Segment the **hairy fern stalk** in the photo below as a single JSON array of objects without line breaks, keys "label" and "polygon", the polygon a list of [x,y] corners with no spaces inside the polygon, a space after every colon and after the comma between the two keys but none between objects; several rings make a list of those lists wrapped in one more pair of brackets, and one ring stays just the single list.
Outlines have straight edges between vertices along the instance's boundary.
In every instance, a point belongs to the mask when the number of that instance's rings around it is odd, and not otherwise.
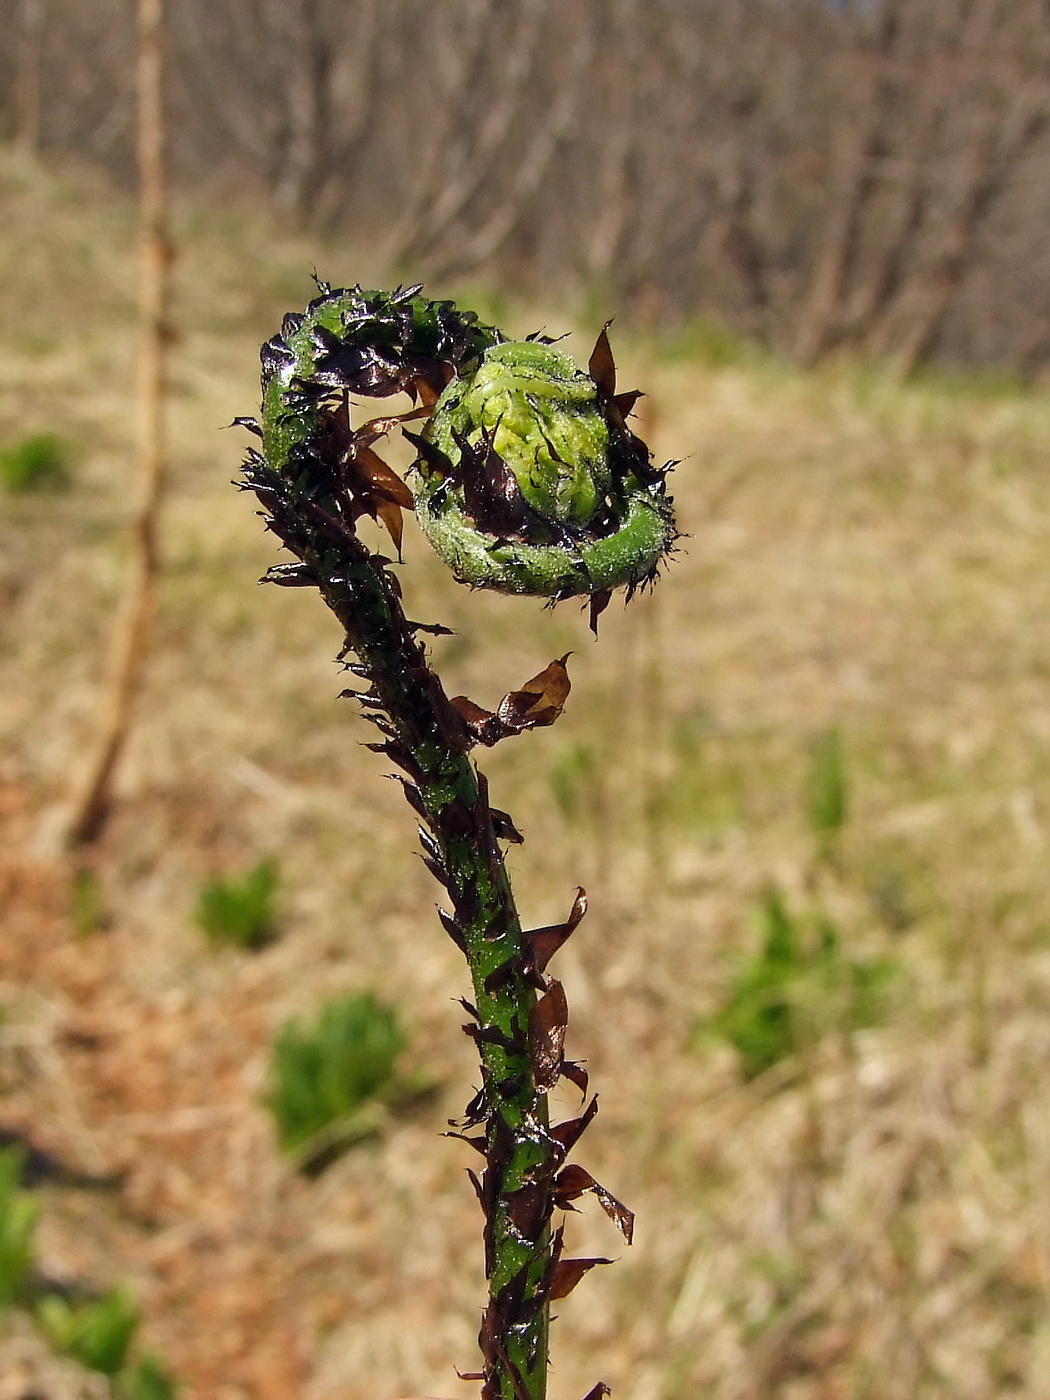
[{"label": "hairy fern stalk", "polygon": [[[616,395],[614,362],[603,330],[586,374],[542,336],[516,343],[449,302],[431,302],[414,286],[391,294],[322,286],[304,313],[286,316],[280,333],[263,347],[261,418],[238,420],[262,440],[244,464],[244,484],[262,502],[266,523],[297,560],[268,570],[268,582],[316,588],[345,629],[344,661],[361,686],[353,691],[381,738],[371,746],[391,759],[417,817],[425,862],[449,896],[440,921],[467,959],[473,984],[465,1029],[478,1046],[483,1082],[455,1127],[485,1162],[472,1177],[482,1208],[488,1297],[480,1330],[482,1400],[543,1400],[547,1386],[549,1308],[601,1260],[567,1258],[554,1213],[590,1191],[630,1242],[634,1216],[583,1168],[566,1160],[597,1111],[582,1067],[564,1058],[567,998],[547,965],[586,913],[581,889],[564,924],[523,931],[499,843],[522,839],[507,814],[493,807],[470,751],[558,719],[570,687],[563,657],[489,711],[463,697],[447,697],[420,636],[442,630],[408,620],[391,560],[366,548],[355,526],[363,515],[382,522],[400,555],[404,510],[415,510],[428,540],[464,583],[513,593],[589,600],[592,629],[615,588],[650,584],[673,547],[676,532],[664,474],[625,422],[636,395]],[[410,412],[352,425],[351,398],[387,397],[401,391],[416,405]],[[406,482],[377,455],[376,444],[398,428],[415,444],[418,456]],[[584,1104],[577,1118],[551,1124],[546,1096],[564,1076],[580,1087]]]}]

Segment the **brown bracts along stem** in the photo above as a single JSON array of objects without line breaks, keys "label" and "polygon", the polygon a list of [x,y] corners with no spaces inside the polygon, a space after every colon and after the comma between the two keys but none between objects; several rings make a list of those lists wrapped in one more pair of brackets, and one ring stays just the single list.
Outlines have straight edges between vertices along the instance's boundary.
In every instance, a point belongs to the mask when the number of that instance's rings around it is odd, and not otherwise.
[{"label": "brown bracts along stem", "polygon": [[[508,816],[489,805],[486,782],[469,750],[556,720],[569,689],[565,658],[555,661],[490,712],[463,697],[448,698],[419,637],[429,629],[406,618],[390,560],[367,549],[354,525],[362,513],[380,519],[400,549],[402,509],[412,508],[412,494],[374,451],[374,444],[402,420],[427,416],[444,384],[501,337],[468,314],[408,293],[331,292],[324,288],[304,317],[287,317],[282,334],[264,347],[262,422],[241,420],[263,440],[245,463],[245,484],[261,501],[267,523],[299,562],[270,569],[266,582],[316,587],[345,630],[344,660],[359,684],[352,692],[383,737],[371,747],[391,759],[417,816],[424,861],[449,895],[440,921],[467,958],[473,988],[464,1029],[479,1047],[482,1085],[452,1128],[485,1159],[480,1173],[470,1173],[482,1207],[488,1298],[480,1328],[482,1400],[543,1400],[546,1389],[549,1307],[602,1259],[565,1259],[561,1227],[553,1228],[553,1212],[590,1191],[630,1241],[632,1214],[567,1156],[597,1111],[583,1069],[563,1057],[568,1012],[563,988],[545,969],[582,918],[587,905],[581,889],[564,924],[523,932],[499,842],[522,839]],[[349,395],[384,396],[402,389],[424,402],[414,413],[351,427]],[[547,1095],[564,1075],[578,1085],[584,1097],[578,1117],[553,1126],[549,1121]]]}]

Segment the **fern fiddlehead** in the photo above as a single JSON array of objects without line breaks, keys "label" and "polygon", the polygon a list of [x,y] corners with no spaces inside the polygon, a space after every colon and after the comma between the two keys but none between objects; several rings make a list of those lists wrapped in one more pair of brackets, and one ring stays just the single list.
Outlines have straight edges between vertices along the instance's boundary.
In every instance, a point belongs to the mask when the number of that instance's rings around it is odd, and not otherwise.
[{"label": "fern fiddlehead", "polygon": [[[486,782],[470,759],[470,749],[555,721],[570,690],[564,657],[487,711],[464,697],[448,699],[418,635],[424,628],[406,619],[390,560],[366,548],[355,526],[365,513],[382,522],[400,552],[403,510],[415,510],[427,537],[462,582],[548,598],[590,597],[592,626],[615,586],[631,591],[654,578],[676,534],[664,475],[625,423],[635,396],[616,395],[614,362],[603,330],[586,375],[548,341],[514,342],[451,303],[428,300],[417,286],[393,293],[334,290],[322,284],[319,296],[264,346],[261,419],[238,420],[262,439],[244,463],[245,486],[257,494],[269,525],[299,562],[270,569],[267,580],[287,586],[315,586],[344,629],[347,667],[366,687],[354,693],[382,736],[375,748],[396,764],[419,826],[424,861],[448,893],[451,909],[441,921],[468,961],[473,989],[465,1029],[479,1047],[483,1081],[456,1128],[486,1160],[475,1184],[485,1217],[485,1255],[489,1294],[480,1332],[482,1400],[544,1400],[549,1307],[601,1260],[562,1258],[563,1230],[553,1226],[553,1213],[591,1191],[629,1242],[633,1215],[582,1168],[565,1160],[597,1111],[596,1099],[566,1123],[550,1123],[546,1096],[564,1076],[587,1093],[587,1073],[563,1055],[568,1012],[563,988],[546,967],[582,919],[587,903],[581,890],[564,924],[523,931],[499,842],[522,839],[507,815],[489,805]],[[399,425],[418,449],[409,487],[377,454],[374,445]],[[382,398],[404,391],[418,404],[411,412],[352,426],[350,397]],[[606,1393],[599,1383],[586,1400]],[[422,419],[418,434],[404,425]]]},{"label": "fern fiddlehead", "polygon": [[[377,397],[404,391],[420,395],[432,414],[422,434],[407,432],[420,454],[409,479],[416,516],[430,543],[461,581],[479,587],[556,599],[600,595],[623,585],[630,591],[655,578],[676,537],[672,504],[665,487],[665,470],[653,466],[647,447],[627,428],[626,417],[637,395],[616,395],[613,362],[603,330],[587,375],[563,352],[541,339],[514,342],[450,303],[430,301],[414,287],[395,294],[324,290],[303,315],[287,316],[282,332],[264,347],[263,431],[267,459],[292,473],[308,462],[321,407],[338,392]],[[408,497],[387,480],[386,489],[404,507]]]},{"label": "fern fiddlehead", "polygon": [[486,350],[477,367],[451,381],[439,400],[421,449],[415,494],[417,517],[431,544],[463,582],[504,591],[560,599],[638,585],[653,578],[675,537],[673,516],[662,473],[652,467],[647,449],[628,430],[617,398],[553,345],[529,341],[500,343]]}]

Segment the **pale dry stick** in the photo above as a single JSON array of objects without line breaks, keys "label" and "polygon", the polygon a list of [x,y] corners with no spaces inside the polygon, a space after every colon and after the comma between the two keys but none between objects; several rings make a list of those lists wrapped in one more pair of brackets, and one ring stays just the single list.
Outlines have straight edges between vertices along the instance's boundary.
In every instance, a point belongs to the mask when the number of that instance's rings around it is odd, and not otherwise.
[{"label": "pale dry stick", "polygon": [[41,74],[46,7],[45,0],[20,0],[17,13],[16,64],[15,87],[15,146],[28,156],[36,156],[40,145],[41,123]]},{"label": "pale dry stick", "polygon": [[133,525],[133,562],[124,605],[112,642],[108,696],[98,740],[66,830],[66,843],[73,847],[90,844],[100,836],[112,807],[112,789],[117,766],[128,737],[135,703],[141,688],[155,606],[159,566],[158,531],[164,483],[166,390],[169,335],[167,315],[171,253],[167,233],[167,197],[164,144],[162,42],[163,0],[137,0],[137,151],[140,197],[140,257],[139,312],[140,319],[138,503]]}]

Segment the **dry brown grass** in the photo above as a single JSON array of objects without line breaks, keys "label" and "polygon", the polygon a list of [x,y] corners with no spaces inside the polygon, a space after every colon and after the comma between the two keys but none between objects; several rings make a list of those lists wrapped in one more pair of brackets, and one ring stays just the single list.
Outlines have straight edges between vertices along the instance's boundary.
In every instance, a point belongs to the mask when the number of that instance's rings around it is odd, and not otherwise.
[{"label": "dry brown grass", "polygon": [[[570,647],[574,692],[562,722],[486,755],[494,795],[528,836],[512,859],[525,918],[541,924],[567,912],[577,880],[589,885],[592,912],[561,958],[572,1011],[570,1050],[586,1058],[603,1105],[582,1160],[638,1212],[637,1244],[560,1306],[551,1393],[569,1400],[602,1376],[630,1400],[989,1400],[1045,1396],[1050,1364],[1050,902],[1048,896],[1050,513],[1046,395],[938,382],[905,388],[848,367],[809,378],[759,360],[713,367],[621,344],[624,375],[655,389],[657,451],[677,458],[684,551],[655,595],[605,617],[598,647],[577,612],[459,592],[413,536],[404,580],[416,614],[457,628],[434,648],[450,684],[487,703]],[[412,822],[339,690],[335,629],[313,596],[254,587],[273,554],[245,498],[229,488],[242,444],[219,427],[256,400],[255,349],[282,311],[305,300],[310,262],[338,282],[376,270],[234,215],[181,215],[173,477],[165,527],[167,574],[148,691],[122,782],[122,807],[97,863],[109,925],[77,939],[68,919],[70,873],[34,853],[40,830],[91,736],[107,626],[121,582],[133,351],[129,209],[81,174],[49,180],[5,157],[0,165],[0,437],[51,426],[77,443],[77,486],[68,496],[4,498],[0,526],[0,821],[2,1121],[83,1172],[123,1174],[111,1191],[46,1187],[41,1259],[52,1274],[135,1285],[147,1316],[146,1337],[186,1379],[191,1400],[373,1400],[410,1394],[466,1397],[482,1288],[477,1208],[464,1176],[468,1150],[436,1136],[475,1078],[473,1050],[458,1029],[465,972],[431,912],[437,893],[412,849]],[[270,1037],[280,1020],[352,985],[395,999],[440,1096],[310,1184],[281,1163],[260,1101]],[[901,969],[884,1023],[744,1084],[727,1048],[688,1049],[696,1019],[721,1003],[736,951],[754,947],[748,910],[772,879],[797,907],[824,903],[853,951],[892,957]],[[254,958],[208,951],[191,918],[201,880],[279,852],[285,879],[282,940]],[[830,722],[845,735],[853,803],[837,864],[817,860],[802,797],[808,741]],[[574,822],[565,820],[550,784],[584,745],[593,762]],[[612,1227],[594,1210],[569,1221],[574,1250],[617,1253]]]}]

